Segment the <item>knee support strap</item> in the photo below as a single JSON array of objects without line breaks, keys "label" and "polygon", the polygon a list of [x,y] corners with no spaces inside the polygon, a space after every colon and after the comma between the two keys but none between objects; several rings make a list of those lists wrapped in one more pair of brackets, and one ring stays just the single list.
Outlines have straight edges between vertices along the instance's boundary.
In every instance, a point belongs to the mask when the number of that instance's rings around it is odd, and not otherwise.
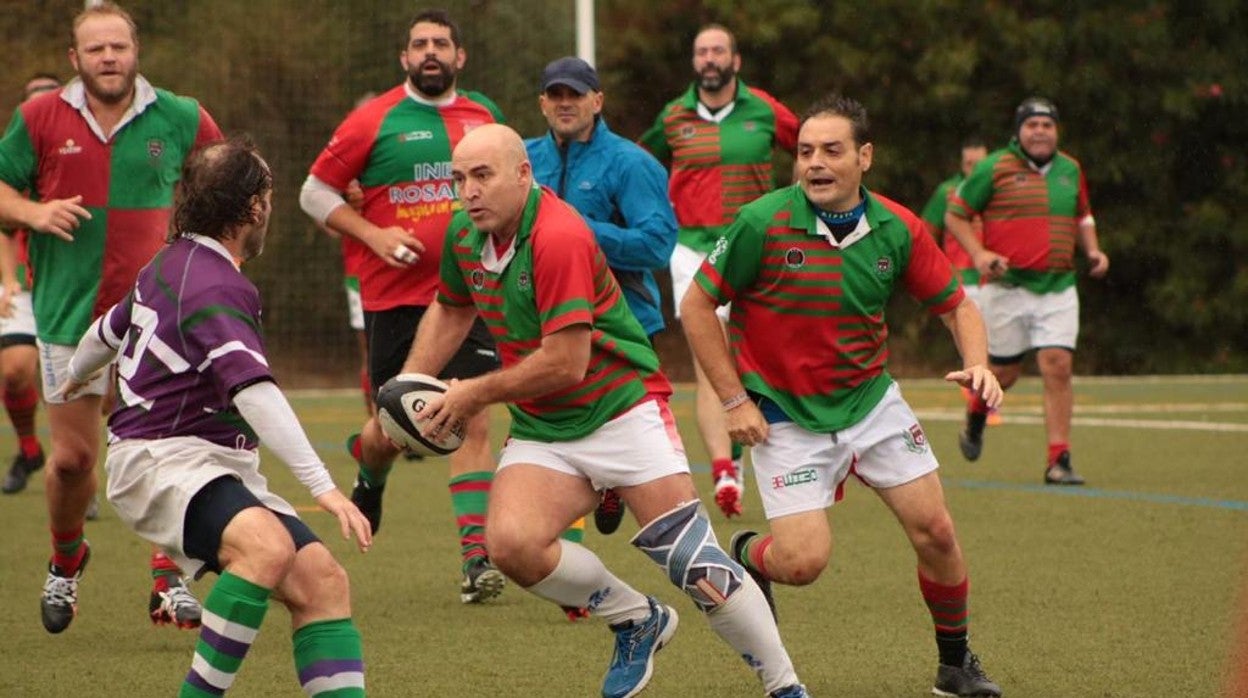
[{"label": "knee support strap", "polygon": [[633,538],[632,544],[643,551],[664,569],[672,583],[686,592],[702,610],[708,612],[722,604],[741,586],[745,570],[728,556],[719,545],[704,509],[697,500],[682,505],[655,519]]}]

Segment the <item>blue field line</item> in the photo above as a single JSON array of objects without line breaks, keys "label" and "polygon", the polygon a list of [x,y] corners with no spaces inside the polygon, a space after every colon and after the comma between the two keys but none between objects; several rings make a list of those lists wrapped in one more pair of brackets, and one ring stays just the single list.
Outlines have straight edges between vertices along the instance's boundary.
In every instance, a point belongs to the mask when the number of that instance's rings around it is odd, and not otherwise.
[{"label": "blue field line", "polygon": [[1108,490],[1083,487],[1061,487],[1041,484],[1035,485],[987,481],[952,479],[942,479],[943,484],[968,489],[992,490],[1037,493],[1048,495],[1133,501],[1150,503],[1244,511],[1248,511],[1248,501],[1234,500],[1223,500],[1201,497],[1193,497],[1137,492]]}]

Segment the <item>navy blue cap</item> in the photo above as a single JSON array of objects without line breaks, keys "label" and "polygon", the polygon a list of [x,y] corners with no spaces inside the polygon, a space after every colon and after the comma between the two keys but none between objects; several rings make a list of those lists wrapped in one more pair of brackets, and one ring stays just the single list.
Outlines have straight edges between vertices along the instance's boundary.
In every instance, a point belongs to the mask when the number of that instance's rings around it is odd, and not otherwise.
[{"label": "navy blue cap", "polygon": [[564,85],[583,95],[591,91],[600,92],[600,84],[595,69],[582,59],[570,56],[554,60],[546,66],[543,72],[541,82],[541,91],[544,92],[554,85]]}]

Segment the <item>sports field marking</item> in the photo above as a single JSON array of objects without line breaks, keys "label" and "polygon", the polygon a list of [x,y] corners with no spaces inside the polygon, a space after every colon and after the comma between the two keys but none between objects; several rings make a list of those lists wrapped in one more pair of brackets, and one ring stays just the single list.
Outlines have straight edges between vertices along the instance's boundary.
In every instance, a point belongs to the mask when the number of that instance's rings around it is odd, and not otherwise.
[{"label": "sports field marking", "polygon": [[999,482],[942,478],[942,483],[968,489],[973,489],[1039,493],[1047,495],[1119,500],[1233,510],[1238,511],[1248,511],[1248,501],[1234,500],[1223,500],[1199,497],[1189,497],[1138,492],[1107,490],[1083,487],[1056,487],[1049,485],[1032,485]]},{"label": "sports field marking", "polygon": [[[1183,420],[1125,419],[1082,417],[1078,414],[1084,410],[1078,410],[1072,422],[1076,426],[1091,426],[1142,429],[1182,430],[1232,433],[1248,433],[1248,424]],[[965,418],[965,413],[960,410],[915,410],[915,414],[922,420],[935,421],[953,421],[962,422]],[[1042,425],[1044,421],[1042,416],[1022,415],[1007,410],[1005,414],[1006,424]]]}]

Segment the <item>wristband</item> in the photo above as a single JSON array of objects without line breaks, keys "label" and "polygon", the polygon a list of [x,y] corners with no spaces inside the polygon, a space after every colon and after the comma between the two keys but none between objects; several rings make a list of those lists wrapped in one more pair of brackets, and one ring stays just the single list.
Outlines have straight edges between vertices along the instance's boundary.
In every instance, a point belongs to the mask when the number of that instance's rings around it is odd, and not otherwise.
[{"label": "wristband", "polygon": [[743,391],[725,400],[721,401],[722,408],[726,411],[731,410],[744,404],[750,400],[748,393]]}]

